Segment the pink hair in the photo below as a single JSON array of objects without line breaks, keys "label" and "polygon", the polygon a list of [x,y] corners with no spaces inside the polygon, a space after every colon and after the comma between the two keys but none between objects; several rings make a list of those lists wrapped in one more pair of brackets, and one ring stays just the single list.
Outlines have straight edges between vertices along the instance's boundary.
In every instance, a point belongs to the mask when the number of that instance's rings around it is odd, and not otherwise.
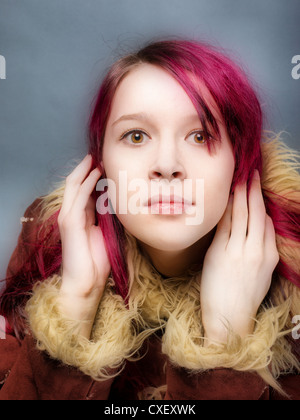
[{"label": "pink hair", "polygon": [[[219,109],[233,146],[236,166],[232,186],[233,190],[238,183],[245,181],[251,182],[255,168],[262,172],[262,160],[260,144],[262,133],[262,112],[257,96],[244,73],[239,67],[213,47],[202,43],[180,40],[169,40],[149,44],[135,53],[130,54],[116,61],[108,72],[102,83],[94,104],[89,123],[89,151],[93,157],[95,166],[102,166],[102,150],[105,130],[115,91],[122,80],[131,70],[142,63],[157,65],[169,72],[182,86],[192,101],[206,130],[212,132],[218,137],[219,131],[218,123],[204,99],[195,81],[201,81],[207,88]],[[26,264],[11,279],[7,279],[7,285],[0,302],[0,312],[6,316],[12,325],[18,325],[13,315],[15,305],[24,305],[28,293],[35,281],[43,279],[58,270],[61,263],[61,246],[50,248],[47,242],[49,237],[45,236]],[[116,286],[116,290],[126,301],[128,292],[128,277],[125,247],[126,242],[124,229],[115,214],[98,215],[98,222],[103,232]],[[267,208],[273,219],[277,232],[299,242],[299,215],[286,207],[283,220],[280,216],[284,211],[271,199],[265,197]],[[287,266],[282,260],[277,267],[277,271],[298,286],[300,286],[300,276]],[[56,236],[58,231],[56,217],[54,217],[53,232]],[[298,217],[298,230],[295,226],[295,217]],[[36,250],[41,257],[36,258]],[[20,332],[20,325],[16,329]]]},{"label": "pink hair", "polygon": [[[238,183],[252,178],[254,169],[261,171],[262,164],[261,160],[260,145],[262,126],[262,113],[257,97],[243,73],[227,58],[216,51],[210,46],[198,43],[186,41],[163,41],[150,44],[134,54],[127,55],[119,60],[111,67],[102,84],[95,103],[89,126],[90,152],[94,158],[95,166],[101,166],[102,160],[102,151],[105,129],[115,91],[121,81],[132,69],[142,63],[157,65],[169,72],[181,85],[191,99],[198,113],[204,128],[218,136],[219,132],[218,124],[209,107],[203,99],[195,80],[200,80],[205,84],[221,112],[233,145],[236,163],[235,172],[232,189]],[[117,261],[115,273],[112,265],[113,273],[121,295],[125,298],[127,291],[127,283],[126,265],[123,252],[119,245],[125,242],[123,227],[115,215],[104,215],[99,218],[99,223],[107,240],[107,247],[109,254]],[[116,226],[116,235],[110,227]],[[104,172],[103,177],[107,177]]]}]

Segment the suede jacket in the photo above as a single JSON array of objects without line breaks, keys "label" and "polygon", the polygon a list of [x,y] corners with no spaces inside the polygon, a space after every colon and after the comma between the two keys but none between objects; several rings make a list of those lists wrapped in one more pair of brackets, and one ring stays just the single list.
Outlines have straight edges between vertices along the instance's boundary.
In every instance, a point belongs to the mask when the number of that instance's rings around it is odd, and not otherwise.
[{"label": "suede jacket", "polygon": [[[77,334],[79,323],[63,316],[59,304],[58,294],[61,282],[60,268],[48,278],[35,284],[22,309],[24,316],[24,338],[19,340],[12,334],[6,333],[6,337],[0,340],[0,400],[22,399],[39,400],[69,399],[74,400],[141,400],[154,399],[177,400],[245,400],[300,399],[300,349],[299,328],[293,335],[293,317],[300,314],[300,289],[284,278],[276,279],[269,292],[268,303],[263,302],[257,314],[254,331],[251,335],[241,338],[229,329],[227,343],[204,345],[204,334],[201,318],[200,295],[200,283],[201,273],[190,271],[185,278],[163,278],[140,251],[134,237],[128,234],[126,247],[130,290],[128,304],[115,292],[113,278],[109,278],[95,318],[90,341]],[[266,193],[271,191],[274,197],[284,195],[299,203],[299,174],[292,165],[292,158],[288,151],[276,139],[262,146],[263,163],[262,186]],[[22,220],[23,226],[17,246],[10,260],[7,276],[17,276],[27,259],[32,257],[41,219],[49,221],[60,209],[64,193],[63,186],[41,200],[37,200],[27,209]],[[291,244],[283,237],[277,236],[277,244],[280,255],[299,271],[299,244]],[[60,239],[56,236],[52,237],[50,228],[49,245],[57,246]],[[47,211],[41,216],[41,202]]]},{"label": "suede jacket", "polygon": [[[121,301],[109,288],[99,306],[99,312],[95,321],[94,335],[90,342],[82,340],[74,332],[72,321],[62,319],[56,307],[56,295],[60,279],[58,274],[37,286],[34,291],[27,307],[29,327],[24,339],[20,341],[12,335],[6,333],[6,338],[0,340],[0,400],[140,400],[153,399],[178,400],[237,400],[300,399],[300,378],[296,371],[285,372],[277,378],[277,383],[285,393],[272,386],[262,373],[264,365],[270,371],[272,350],[276,343],[269,339],[263,326],[266,313],[262,315],[254,335],[245,342],[229,343],[221,349],[215,348],[207,349],[201,348],[201,341],[187,337],[183,340],[187,343],[184,348],[179,332],[183,326],[192,329],[186,318],[179,322],[180,313],[173,309],[168,310],[169,316],[165,323],[160,322],[159,329],[149,308],[155,304],[155,286],[151,287],[151,281],[147,286],[154,301],[144,302],[139,313],[148,321],[147,328],[154,330],[139,341],[139,358],[132,357],[133,337],[131,324],[134,316],[130,309],[124,308]],[[8,275],[12,274],[23,259],[28,249],[28,244],[36,236],[33,232],[37,206],[35,202],[26,212],[23,219],[23,227],[18,244],[9,264]],[[299,358],[299,340],[293,340],[292,345],[292,352]],[[146,273],[142,279],[144,285],[147,273],[141,264],[136,261],[140,271]],[[123,328],[113,331],[115,326],[121,324]],[[64,337],[64,345],[60,344],[61,333]],[[168,315],[160,314],[161,319],[166,319]],[[271,328],[268,322],[266,328]],[[151,271],[151,278],[155,277]],[[274,335],[281,335],[278,331]]]}]

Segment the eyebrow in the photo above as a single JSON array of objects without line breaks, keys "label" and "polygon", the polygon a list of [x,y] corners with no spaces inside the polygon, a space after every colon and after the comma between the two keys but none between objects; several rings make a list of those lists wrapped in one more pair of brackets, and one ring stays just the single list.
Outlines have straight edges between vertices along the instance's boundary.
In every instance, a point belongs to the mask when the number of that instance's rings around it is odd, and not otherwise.
[{"label": "eyebrow", "polygon": [[112,127],[113,126],[117,124],[122,121],[135,120],[141,121],[145,121],[149,119],[145,113],[136,113],[138,114],[133,114],[123,115],[115,121],[112,123]]},{"label": "eyebrow", "polygon": [[[131,114],[123,115],[112,123],[112,126],[114,126],[118,124],[119,122],[124,121],[130,121],[134,120],[139,121],[148,121],[151,119],[144,113],[133,113],[135,114]],[[191,115],[184,117],[185,121],[195,121],[197,120],[201,122],[199,117],[198,114],[191,114]]]}]

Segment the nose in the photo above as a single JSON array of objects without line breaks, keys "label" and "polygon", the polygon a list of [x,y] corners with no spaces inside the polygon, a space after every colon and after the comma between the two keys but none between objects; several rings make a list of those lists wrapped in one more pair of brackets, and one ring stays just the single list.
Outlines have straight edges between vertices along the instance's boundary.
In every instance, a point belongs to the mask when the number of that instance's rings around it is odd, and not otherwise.
[{"label": "nose", "polygon": [[162,141],[155,154],[154,157],[153,163],[149,169],[149,178],[152,180],[159,180],[166,179],[171,182],[174,179],[184,180],[186,177],[186,172],[182,161],[182,157],[179,152],[175,144],[171,144],[171,142],[166,141]]}]

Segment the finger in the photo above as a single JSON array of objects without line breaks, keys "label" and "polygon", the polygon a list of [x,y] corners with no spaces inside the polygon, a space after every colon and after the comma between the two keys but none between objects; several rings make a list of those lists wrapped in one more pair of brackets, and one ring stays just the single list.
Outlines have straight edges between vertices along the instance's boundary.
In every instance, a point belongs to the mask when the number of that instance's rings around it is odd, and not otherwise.
[{"label": "finger", "polygon": [[255,246],[262,246],[264,239],[264,235],[266,223],[266,211],[262,193],[260,179],[258,171],[255,171],[250,190],[249,195],[249,212],[248,233],[247,242]]},{"label": "finger", "polygon": [[66,179],[66,184],[63,201],[61,211],[61,216],[68,214],[72,207],[78,193],[80,187],[82,183],[87,176],[91,168],[92,160],[91,155],[87,155]]},{"label": "finger", "polygon": [[233,204],[233,195],[231,194],[229,198],[227,206],[223,215],[217,226],[217,229],[214,238],[214,242],[217,244],[221,244],[221,243],[226,245],[230,237],[231,229],[232,212]]},{"label": "finger", "polygon": [[276,243],[276,234],[273,222],[270,216],[266,214],[265,217],[264,244],[266,257],[274,260],[275,267],[276,266],[279,260],[279,255]]},{"label": "finger", "polygon": [[99,168],[95,168],[89,175],[81,185],[78,191],[78,193],[73,203],[72,210],[71,208],[72,214],[77,214],[79,218],[82,211],[86,211],[87,207],[88,207],[88,203],[91,203],[90,198],[93,191],[101,175],[101,172]]},{"label": "finger", "polygon": [[248,215],[247,192],[247,184],[243,183],[236,186],[234,193],[233,205],[232,212],[231,235],[230,240],[231,245],[236,246],[240,246],[245,242],[246,238],[248,223]]},{"label": "finger", "polygon": [[70,174],[67,178],[67,180],[70,185],[75,184],[77,185],[82,183],[88,174],[90,170],[92,162],[92,156],[89,154],[84,157],[84,158],[75,168]]}]

